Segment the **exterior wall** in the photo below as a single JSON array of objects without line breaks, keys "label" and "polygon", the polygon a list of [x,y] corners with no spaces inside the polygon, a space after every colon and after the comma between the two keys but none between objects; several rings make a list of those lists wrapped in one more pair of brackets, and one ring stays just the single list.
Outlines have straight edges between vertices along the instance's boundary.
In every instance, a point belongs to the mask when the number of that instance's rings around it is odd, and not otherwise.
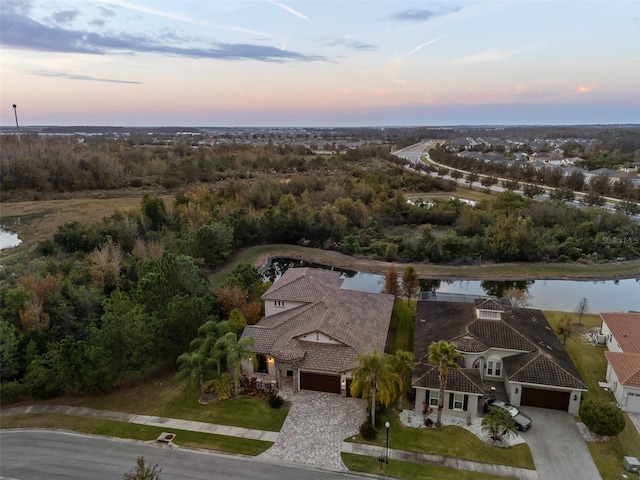
[{"label": "exterior wall", "polygon": [[620,385],[619,380],[614,370],[608,362],[606,373],[606,379],[618,405],[620,406],[622,405],[624,386]]},{"label": "exterior wall", "polygon": [[[242,365],[242,371],[250,375],[255,374],[255,371],[253,359],[251,360],[243,359],[241,363]],[[273,358],[267,355],[267,367],[268,371],[267,375],[275,378],[277,375],[277,370],[275,366],[275,363]]]},{"label": "exterior wall", "polygon": [[[443,410],[443,414],[465,418],[469,417],[474,418],[478,416],[478,407],[481,396],[466,394],[467,398],[467,409],[465,410],[449,408],[451,397],[460,392],[455,392],[445,391]],[[428,392],[431,390],[424,388],[416,388],[415,412],[422,414],[424,410],[424,406],[427,398]],[[430,418],[435,421],[437,414],[437,407],[432,407],[433,411]],[[437,394],[438,390],[432,389]]]},{"label": "exterior wall", "polygon": [[601,333],[606,336],[606,345],[609,351],[618,352],[622,352],[622,349],[611,332],[605,321],[603,319],[601,329]]},{"label": "exterior wall", "polygon": [[346,397],[347,393],[346,389],[347,387],[347,379],[351,379],[351,371],[349,371],[341,374],[341,378],[340,382],[341,388],[341,394]]},{"label": "exterior wall", "polygon": [[509,403],[515,406],[519,406],[521,404],[522,384],[517,383],[506,382],[506,389],[507,395],[509,399]]},{"label": "exterior wall", "polygon": [[575,415],[578,415],[581,399],[582,392],[578,390],[571,391],[568,413]]},{"label": "exterior wall", "polygon": [[297,337],[300,340],[317,343],[338,344],[342,343],[328,336],[321,332],[317,331]]},{"label": "exterior wall", "polygon": [[241,363],[242,365],[242,372],[246,372],[248,374],[254,374],[254,366],[253,361],[249,361],[245,359],[243,359]]},{"label": "exterior wall", "polygon": [[265,317],[268,317],[300,306],[305,305],[305,302],[299,302],[276,300],[264,300],[265,310]]},{"label": "exterior wall", "polygon": [[[521,383],[513,383],[506,381],[506,389],[509,400],[509,403],[515,406],[520,406],[523,387]],[[569,404],[567,411],[574,415],[578,415],[579,407],[580,407],[582,391],[578,390],[571,390]],[[536,386],[529,384],[528,387],[536,388]]]}]

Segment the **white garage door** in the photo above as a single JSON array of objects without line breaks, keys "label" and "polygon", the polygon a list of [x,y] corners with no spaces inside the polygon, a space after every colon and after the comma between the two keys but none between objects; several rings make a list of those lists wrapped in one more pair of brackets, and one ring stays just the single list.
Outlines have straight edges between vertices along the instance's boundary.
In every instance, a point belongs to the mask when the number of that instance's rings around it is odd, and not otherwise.
[{"label": "white garage door", "polygon": [[626,411],[631,412],[640,413],[640,393],[629,392],[628,394],[626,406]]}]

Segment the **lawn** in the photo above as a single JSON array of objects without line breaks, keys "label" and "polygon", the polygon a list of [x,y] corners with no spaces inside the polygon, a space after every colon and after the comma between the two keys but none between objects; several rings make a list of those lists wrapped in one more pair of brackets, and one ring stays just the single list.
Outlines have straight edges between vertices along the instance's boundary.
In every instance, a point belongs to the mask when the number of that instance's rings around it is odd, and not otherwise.
[{"label": "lawn", "polygon": [[[2,418],[2,428],[43,428],[68,430],[91,434],[147,441],[158,439],[164,428],[90,418],[62,415],[34,414],[7,416]],[[171,429],[171,433],[177,434],[173,443],[178,445],[255,456],[265,451],[272,446],[271,442],[213,434]]]},{"label": "lawn", "polygon": [[[584,315],[582,321],[582,325],[578,324],[578,315],[574,313],[554,312],[544,312],[551,325],[555,330],[562,318],[570,318],[572,323],[572,334],[567,343],[567,350],[570,356],[588,387],[589,391],[584,394],[584,399],[595,399],[610,402],[615,402],[613,394],[599,387],[597,382],[605,380],[607,363],[604,354],[607,348],[594,346],[584,338],[584,333],[588,330],[601,326],[601,320],[599,315]],[[622,474],[627,474],[622,466],[622,460],[624,456],[640,457],[640,435],[625,412],[626,427],[620,435],[603,442],[587,442],[588,447],[601,475],[604,480],[611,480],[623,478]]]},{"label": "lawn", "polygon": [[77,397],[69,396],[56,398],[42,403],[78,406],[129,413],[142,414],[190,420],[271,431],[280,431],[288,412],[287,404],[281,409],[272,409],[263,398],[249,396],[206,404],[200,404],[197,400],[198,395],[197,388],[186,380],[174,381],[172,375],[165,375],[132,387],[124,388],[103,395],[88,397]]},{"label": "lawn", "polygon": [[415,480],[442,480],[446,479],[467,480],[504,480],[508,477],[499,476],[495,476],[445,467],[395,460],[390,460],[388,464],[383,464],[382,467],[376,458],[365,456],[346,453],[342,453],[342,457],[343,461],[349,470],[381,476],[383,475],[395,478]]},{"label": "lawn", "polygon": [[[475,435],[462,428],[454,426],[446,426],[440,429],[430,428],[412,428],[402,425],[395,413],[389,413],[384,420],[388,420],[391,425],[389,431],[389,444],[390,448],[402,450],[420,452],[480,462],[531,469],[535,469],[534,463],[528,445],[522,444],[507,449],[492,446],[478,439]],[[386,440],[385,436],[380,434],[376,440],[368,441],[357,435],[354,441],[360,443],[371,444],[383,446]]]}]

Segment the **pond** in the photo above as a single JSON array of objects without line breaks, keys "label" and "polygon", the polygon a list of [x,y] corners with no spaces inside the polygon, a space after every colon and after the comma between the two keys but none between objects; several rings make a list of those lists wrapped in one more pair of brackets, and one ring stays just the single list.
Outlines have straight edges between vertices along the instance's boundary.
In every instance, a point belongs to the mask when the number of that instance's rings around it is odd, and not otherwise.
[{"label": "pond", "polygon": [[13,247],[19,245],[21,242],[17,234],[6,230],[0,227],[0,250]]},{"label": "pond", "polygon": [[[505,289],[513,287],[526,290],[532,299],[531,307],[544,310],[574,311],[582,296],[587,298],[590,313],[617,311],[621,312],[640,311],[640,278],[630,279],[590,281],[563,280],[497,281],[458,280],[421,280],[421,290],[445,293],[456,293],[474,295],[493,295],[500,296]],[[283,258],[274,259],[263,273],[263,279],[273,281],[289,268],[300,266],[323,268],[340,271],[344,279],[343,288],[360,291],[379,292],[383,289],[385,279],[383,275],[373,274],[329,267],[309,262]]]}]

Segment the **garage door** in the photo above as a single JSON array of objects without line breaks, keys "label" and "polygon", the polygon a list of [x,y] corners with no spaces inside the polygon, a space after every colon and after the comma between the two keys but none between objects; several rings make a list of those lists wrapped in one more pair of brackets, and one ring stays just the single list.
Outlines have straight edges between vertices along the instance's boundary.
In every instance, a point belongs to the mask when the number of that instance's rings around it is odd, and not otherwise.
[{"label": "garage door", "polygon": [[539,407],[567,411],[569,406],[570,398],[570,392],[563,392],[523,387],[521,399],[521,405]]},{"label": "garage door", "polygon": [[640,393],[629,392],[628,394],[626,406],[626,411],[631,412],[640,413]]},{"label": "garage door", "polygon": [[322,374],[307,372],[301,372],[300,377],[300,389],[337,393],[340,394],[340,376]]}]

